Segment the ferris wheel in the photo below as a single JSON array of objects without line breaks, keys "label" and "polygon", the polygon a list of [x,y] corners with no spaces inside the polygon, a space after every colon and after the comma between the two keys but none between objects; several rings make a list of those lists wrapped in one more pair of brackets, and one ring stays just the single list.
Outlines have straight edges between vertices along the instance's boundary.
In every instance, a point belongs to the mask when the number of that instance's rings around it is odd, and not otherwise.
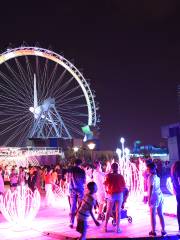
[{"label": "ferris wheel", "polygon": [[21,47],[9,49],[0,55],[0,142],[0,146],[26,146],[27,138],[50,138],[57,137],[66,139],[77,138],[82,138],[84,134],[81,129],[85,125],[96,126],[97,118],[97,106],[95,102],[95,95],[88,83],[81,73],[72,63],[62,56],[50,50],[37,47],[33,47],[21,46]]}]

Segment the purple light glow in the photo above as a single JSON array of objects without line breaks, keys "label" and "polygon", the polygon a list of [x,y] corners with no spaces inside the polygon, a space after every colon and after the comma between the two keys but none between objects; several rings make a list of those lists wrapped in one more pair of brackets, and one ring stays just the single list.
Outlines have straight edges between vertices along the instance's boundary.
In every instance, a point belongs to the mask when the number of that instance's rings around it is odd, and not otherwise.
[{"label": "purple light glow", "polygon": [[30,225],[32,221],[35,217],[39,209],[40,205],[40,200],[41,200],[39,192],[36,189],[34,193],[26,186],[21,186],[23,187],[19,187],[14,191],[8,190],[4,196],[0,196],[0,209],[2,213],[6,219],[11,225],[20,228],[18,227],[26,226],[30,226]]}]

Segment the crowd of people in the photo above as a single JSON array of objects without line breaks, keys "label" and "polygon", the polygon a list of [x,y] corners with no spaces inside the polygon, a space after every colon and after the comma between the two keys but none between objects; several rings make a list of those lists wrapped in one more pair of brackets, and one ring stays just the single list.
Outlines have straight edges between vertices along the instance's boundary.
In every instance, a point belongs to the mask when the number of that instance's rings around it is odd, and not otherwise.
[{"label": "crowd of people", "polygon": [[[106,208],[105,218],[104,231],[108,232],[108,221],[112,214],[113,209],[115,209],[116,232],[119,233],[122,231],[120,227],[121,211],[128,196],[128,187],[120,170],[118,163],[113,162],[110,167],[103,171],[100,161],[94,162],[93,166],[83,163],[81,159],[75,159],[74,165],[65,166],[61,166],[58,164],[55,166],[30,166],[27,168],[12,166],[0,167],[0,194],[4,194],[6,184],[13,191],[19,186],[27,185],[34,192],[36,188],[41,193],[45,192],[46,205],[48,206],[53,203],[53,189],[58,186],[60,189],[64,189],[68,196],[70,208],[70,227],[73,228],[75,224],[75,219],[77,219],[77,223],[76,230],[81,233],[80,239],[86,239],[88,219],[90,215],[98,227]],[[157,173],[157,168],[155,163],[148,159],[147,164],[146,177],[144,177],[147,188],[148,195],[147,199],[150,210],[150,216],[151,230],[148,235],[156,236],[156,211],[159,217],[161,226],[161,232],[162,236],[166,235],[165,224],[163,212],[163,195],[160,186],[160,179]],[[180,160],[172,166],[171,171],[172,181],[175,191],[177,202],[177,217],[180,231]],[[94,214],[93,208],[98,208],[98,213],[97,220]]]}]

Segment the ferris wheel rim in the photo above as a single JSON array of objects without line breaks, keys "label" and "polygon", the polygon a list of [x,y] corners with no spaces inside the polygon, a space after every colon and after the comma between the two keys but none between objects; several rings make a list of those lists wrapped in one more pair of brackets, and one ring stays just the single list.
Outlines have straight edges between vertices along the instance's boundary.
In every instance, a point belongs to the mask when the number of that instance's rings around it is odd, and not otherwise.
[{"label": "ferris wheel rim", "polygon": [[93,93],[92,92],[86,80],[82,74],[76,67],[75,65],[61,55],[51,50],[43,48],[31,46],[22,46],[20,47],[8,49],[4,52],[0,54],[0,65],[11,59],[22,56],[37,56],[46,58],[59,64],[66,69],[69,73],[73,75],[73,76],[80,86],[84,94],[84,96],[86,100],[88,112],[88,125],[90,125],[95,126],[97,121],[96,106]]}]

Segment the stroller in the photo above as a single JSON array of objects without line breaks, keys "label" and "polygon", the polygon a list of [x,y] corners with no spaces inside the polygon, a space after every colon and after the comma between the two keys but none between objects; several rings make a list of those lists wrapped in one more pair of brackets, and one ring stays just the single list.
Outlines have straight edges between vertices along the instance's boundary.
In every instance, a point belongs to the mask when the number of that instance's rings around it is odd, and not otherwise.
[{"label": "stroller", "polygon": [[[126,218],[130,224],[131,222],[132,224],[132,217],[127,215],[127,209],[124,208],[124,205],[127,199],[129,194],[129,191],[126,187],[123,193],[123,201],[121,211],[121,219],[125,219]],[[112,219],[112,225],[115,226],[116,226],[116,215],[115,206],[114,204],[112,211],[112,215],[110,216]],[[107,211],[107,199],[106,199],[104,208],[102,213],[101,216],[102,221],[106,220],[105,219],[105,214]]]}]

